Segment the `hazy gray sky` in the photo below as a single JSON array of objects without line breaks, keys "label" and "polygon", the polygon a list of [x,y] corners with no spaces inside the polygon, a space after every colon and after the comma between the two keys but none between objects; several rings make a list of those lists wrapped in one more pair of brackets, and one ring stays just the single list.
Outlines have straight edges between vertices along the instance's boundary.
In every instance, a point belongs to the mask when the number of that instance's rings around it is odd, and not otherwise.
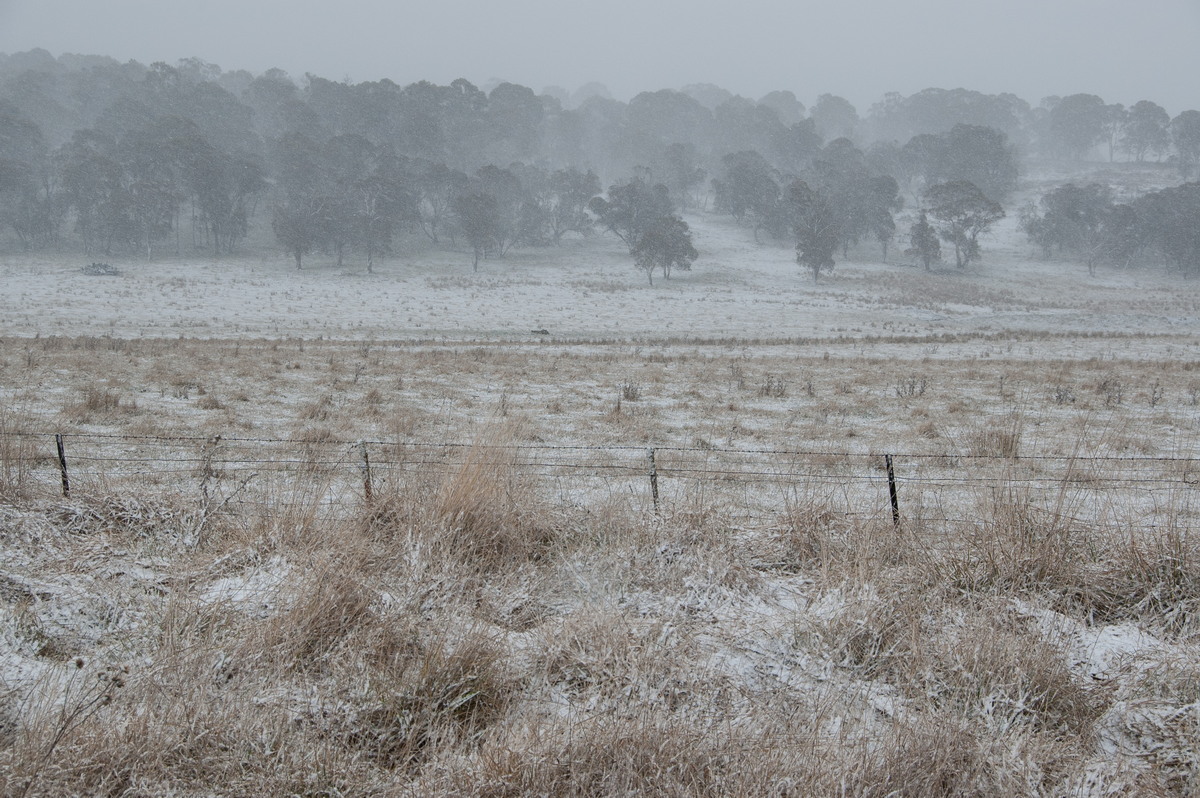
[{"label": "hazy gray sky", "polygon": [[172,63],[192,55],[230,69],[258,72],[277,65],[298,77],[308,71],[332,79],[371,80],[387,77],[402,85],[422,78],[443,84],[461,76],[481,85],[496,77],[540,89],[553,83],[571,90],[588,81],[602,81],[620,100],[642,91],[711,82],[754,99],[773,89],[790,89],[808,105],[823,91],[846,96],[863,112],[889,90],[909,94],[927,87],[966,87],[990,93],[1010,91],[1036,105],[1044,95],[1089,92],[1128,105],[1141,99],[1155,99],[1173,115],[1186,108],[1200,108],[1200,0],[740,0],[677,2],[650,0],[426,0],[419,3],[379,0],[0,0],[0,51],[9,53],[34,48]]}]

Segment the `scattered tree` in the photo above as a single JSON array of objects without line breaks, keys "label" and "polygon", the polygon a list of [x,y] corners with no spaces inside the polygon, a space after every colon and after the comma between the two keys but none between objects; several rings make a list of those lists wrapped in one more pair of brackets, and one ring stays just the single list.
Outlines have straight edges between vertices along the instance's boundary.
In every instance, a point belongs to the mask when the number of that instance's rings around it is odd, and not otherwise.
[{"label": "scattered tree", "polygon": [[311,195],[298,195],[283,199],[275,204],[272,214],[272,229],[278,242],[294,259],[298,270],[302,268],[302,258],[313,251],[321,242],[323,221],[325,216],[321,198]]},{"label": "scattered tree", "polygon": [[1044,213],[1039,215],[1036,210],[1023,214],[1021,225],[1030,239],[1041,246],[1047,257],[1054,250],[1081,258],[1088,266],[1089,274],[1094,274],[1096,262],[1104,258],[1109,245],[1107,223],[1113,209],[1113,193],[1109,187],[1094,183],[1083,186],[1069,184],[1056,188],[1042,197],[1041,202]]},{"label": "scattered tree", "polygon": [[921,209],[918,219],[911,227],[909,236],[911,247],[907,252],[921,261],[926,271],[931,271],[931,264],[941,261],[941,249],[940,242],[937,232],[928,221],[926,211]]},{"label": "scattered tree", "polygon": [[1138,162],[1142,162],[1148,153],[1162,154],[1169,147],[1171,139],[1169,129],[1171,120],[1167,112],[1160,106],[1148,100],[1141,100],[1129,109],[1123,129],[1122,148]]},{"label": "scattered tree", "polygon": [[651,185],[641,178],[636,178],[625,183],[610,186],[607,197],[594,197],[589,203],[589,209],[596,217],[602,226],[622,240],[632,252],[643,234],[660,219],[672,215],[674,210],[667,187],[662,184]]},{"label": "scattered tree", "polygon": [[453,201],[453,208],[464,237],[472,248],[474,257],[473,270],[477,272],[480,260],[497,247],[501,237],[500,229],[502,225],[497,200],[492,195],[482,192],[459,194]]},{"label": "scattered tree", "polygon": [[665,278],[669,279],[673,269],[690,270],[693,262],[698,258],[698,251],[694,248],[688,224],[676,216],[665,216],[659,218],[642,233],[632,250],[636,266],[646,272],[650,285],[653,285],[653,271],[660,268]]},{"label": "scattered tree", "polygon": [[469,181],[466,175],[443,164],[423,161],[418,163],[415,176],[415,191],[417,200],[418,222],[421,229],[431,242],[438,243],[445,220],[451,211],[454,197],[466,189]]},{"label": "scattered tree", "polygon": [[817,190],[812,189],[805,181],[797,180],[788,187],[788,199],[793,209],[794,229],[797,238],[796,257],[798,264],[809,269],[813,276],[814,282],[818,281],[822,271],[833,268],[835,264],[833,255],[841,242],[841,225],[832,204]]},{"label": "scattered tree", "polygon": [[1134,205],[1145,243],[1157,251],[1184,274],[1190,276],[1200,275],[1200,225],[1196,224],[1200,216],[1200,183],[1186,183],[1181,185],[1152,192],[1138,199]]},{"label": "scattered tree", "polygon": [[986,196],[977,186],[967,181],[952,181],[932,186],[924,193],[929,215],[942,224],[938,231],[942,239],[954,245],[956,266],[961,269],[980,256],[979,235],[989,230],[994,223],[1004,217],[1005,213],[1000,205]]},{"label": "scattered tree", "polygon": [[1006,135],[997,129],[978,126],[959,124],[939,138],[939,142],[931,148],[931,158],[924,173],[929,184],[956,181],[967,181],[973,183],[991,199],[1001,203],[1017,185],[1018,169],[1015,151],[1009,146]]},{"label": "scattered tree", "polygon": [[757,243],[759,230],[766,226],[770,227],[779,215],[780,190],[774,176],[774,171],[764,158],[756,152],[745,151],[726,155],[723,159],[724,170],[721,179],[713,179],[714,205],[716,212],[731,214],[738,222],[750,219]]},{"label": "scattered tree", "polygon": [[1114,151],[1117,143],[1126,128],[1129,113],[1123,105],[1117,104],[1106,105],[1102,131],[1102,141],[1107,145],[1108,159],[1110,163],[1114,161]]},{"label": "scattered tree", "polygon": [[1055,104],[1049,113],[1049,129],[1051,148],[1064,156],[1077,160],[1083,159],[1092,148],[1103,139],[1107,115],[1107,107],[1100,97],[1089,94],[1075,94],[1063,98]]},{"label": "scattered tree", "polygon": [[518,176],[511,170],[489,165],[477,171],[474,183],[479,192],[492,197],[494,204],[494,213],[491,248],[500,256],[504,255],[515,245],[522,243],[536,243],[541,235],[540,228],[544,220],[535,212],[533,196],[527,192]]},{"label": "scattered tree", "polygon": [[1188,110],[1181,113],[1172,120],[1170,130],[1177,156],[1179,170],[1185,179],[1190,178],[1192,171],[1200,160],[1200,111]]},{"label": "scattered tree", "polygon": [[804,119],[806,110],[803,103],[799,102],[794,93],[787,90],[776,90],[768,93],[759,100],[759,104],[766,106],[775,111],[780,122],[786,126],[794,125]]},{"label": "scattered tree", "polygon": [[853,138],[859,122],[857,111],[851,103],[842,97],[830,94],[821,94],[811,110],[811,117],[814,122],[817,132],[826,142],[841,138]]},{"label": "scattered tree", "polygon": [[868,180],[864,186],[865,191],[866,221],[868,229],[881,247],[883,260],[887,261],[889,245],[895,235],[896,227],[894,214],[904,207],[897,181],[889,175],[882,175]]},{"label": "scattered tree", "polygon": [[57,238],[65,207],[54,181],[43,133],[37,124],[26,118],[11,104],[0,102],[0,231],[7,225],[14,231],[26,249],[45,244]]},{"label": "scattered tree", "polygon": [[700,166],[695,147],[692,143],[675,142],[669,145],[655,165],[654,172],[669,190],[673,200],[680,208],[687,209],[692,203],[692,191],[705,182],[706,170]]},{"label": "scattered tree", "polygon": [[591,171],[581,172],[576,168],[555,171],[550,179],[547,206],[552,239],[557,245],[566,233],[573,232],[585,235],[591,232],[594,222],[588,211],[588,203],[601,192],[600,179]]}]

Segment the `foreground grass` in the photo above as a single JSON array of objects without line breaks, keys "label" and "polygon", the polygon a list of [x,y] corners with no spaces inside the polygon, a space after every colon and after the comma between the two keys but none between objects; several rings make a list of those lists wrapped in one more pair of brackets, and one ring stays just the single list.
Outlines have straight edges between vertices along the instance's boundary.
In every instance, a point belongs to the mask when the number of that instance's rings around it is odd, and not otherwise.
[{"label": "foreground grass", "polygon": [[[940,360],[918,343],[916,356],[890,361],[834,349],[831,356],[781,349],[371,347],[306,343],[131,342],[79,339],[10,346],[0,366],[7,388],[0,414],[0,775],[6,795],[1074,795],[1193,794],[1200,739],[1200,549],[1187,464],[1162,463],[1170,482],[1108,484],[1092,466],[1050,476],[1037,456],[1058,451],[1157,457],[1186,449],[1195,412],[1191,373],[1183,361],[1043,360],[1018,350]],[[841,475],[849,451],[922,451],[956,494],[937,486],[906,495],[902,528],[844,484],[787,477],[757,495],[705,474],[684,491],[664,455],[661,512],[625,489],[573,494],[528,466],[513,443],[578,442],[805,448],[828,453],[805,464]],[[56,469],[23,429],[84,434],[294,436],[290,478],[221,472],[201,445],[171,472],[138,465],[138,441],[108,466],[72,459],[79,478],[70,499],[57,498]],[[476,440],[446,467],[389,471],[366,502],[352,461],[326,466],[336,442],[367,437]],[[969,457],[1000,463],[984,475]]]},{"label": "foreground grass", "polygon": [[955,528],[864,522],[831,510],[818,494],[788,504],[770,524],[745,529],[714,511],[701,518],[668,505],[659,516],[615,504],[563,510],[493,448],[480,448],[453,473],[396,484],[355,515],[329,512],[313,491],[279,495],[268,513],[199,515],[196,506],[170,497],[115,495],[67,501],[10,497],[3,505],[4,745],[0,763],[6,794],[218,795],[894,795],[1191,794],[1197,746],[1200,549],[1187,528],[1082,527],[1032,510],[1012,491],[982,507],[975,523]]}]

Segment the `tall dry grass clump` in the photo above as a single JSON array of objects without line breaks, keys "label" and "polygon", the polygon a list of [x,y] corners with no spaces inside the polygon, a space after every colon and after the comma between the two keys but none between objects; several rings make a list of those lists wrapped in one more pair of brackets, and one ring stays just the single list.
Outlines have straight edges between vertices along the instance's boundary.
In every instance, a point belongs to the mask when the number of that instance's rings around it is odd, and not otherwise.
[{"label": "tall dry grass clump", "polygon": [[127,397],[114,387],[105,384],[91,383],[82,388],[78,399],[64,406],[64,416],[77,423],[91,423],[97,419],[104,419],[136,413],[138,409],[137,398]]},{"label": "tall dry grass clump", "polygon": [[526,796],[670,796],[675,797],[853,795],[845,786],[854,767],[873,755],[862,747],[852,751],[852,740],[822,732],[829,719],[797,707],[778,706],[775,713],[766,713],[742,724],[688,717],[661,707],[642,706],[627,712],[596,713],[574,716],[529,715],[504,727],[505,737],[486,737],[477,749],[424,774],[415,784],[417,793],[440,796],[481,795],[511,798]]},{"label": "tall dry grass clump", "polygon": [[1012,482],[1002,478],[998,483],[983,487],[978,494],[974,523],[959,525],[959,531],[949,544],[950,551],[939,562],[939,568],[950,583],[972,592],[987,592],[995,594],[1023,594],[1038,591],[1052,592],[1087,601],[1081,594],[1095,583],[1094,577],[1096,529],[1076,520],[1065,483],[1061,488],[1058,500],[1047,507],[1019,480]]},{"label": "tall dry grass clump", "polygon": [[1015,460],[1020,456],[1024,425],[1024,417],[1018,412],[1012,412],[999,419],[987,419],[969,431],[966,438],[966,454],[976,457]]},{"label": "tall dry grass clump", "polygon": [[517,445],[519,426],[512,424],[491,425],[471,446],[463,451],[461,460],[452,466],[437,486],[430,502],[433,516],[440,528],[439,539],[448,554],[485,572],[504,570],[539,557],[553,542],[555,534],[549,519],[549,509],[539,503],[533,481],[520,462],[520,450]]},{"label": "tall dry grass clump", "polygon": [[1182,519],[1173,519],[1161,528],[1123,535],[1113,540],[1103,575],[1103,589],[1095,603],[1095,613],[1103,619],[1152,621],[1152,625],[1169,634],[1186,639],[1195,639],[1200,632],[1200,536]]},{"label": "tall dry grass clump", "polygon": [[15,501],[25,497],[30,484],[36,453],[35,442],[32,436],[28,434],[29,428],[22,417],[4,405],[0,403],[0,500]]},{"label": "tall dry grass clump", "polygon": [[263,649],[274,652],[272,660],[289,670],[312,672],[328,670],[327,659],[346,655],[344,649],[364,626],[378,621],[377,611],[373,605],[377,600],[377,592],[369,586],[363,572],[363,562],[350,551],[329,555],[324,562],[314,563],[296,585],[292,587],[289,605],[265,626],[265,637],[262,642]]},{"label": "tall dry grass clump", "polygon": [[363,752],[373,762],[386,768],[407,771],[424,761],[476,739],[489,727],[500,720],[516,698],[518,686],[504,669],[502,648],[481,628],[473,627],[456,634],[429,634],[400,647],[374,650],[364,705],[344,731],[347,745]]}]

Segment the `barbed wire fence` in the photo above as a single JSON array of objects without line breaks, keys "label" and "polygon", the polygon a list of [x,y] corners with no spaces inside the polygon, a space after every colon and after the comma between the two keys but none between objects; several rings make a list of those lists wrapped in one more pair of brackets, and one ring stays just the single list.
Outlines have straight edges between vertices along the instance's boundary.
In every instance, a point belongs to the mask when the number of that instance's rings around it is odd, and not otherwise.
[{"label": "barbed wire fence", "polygon": [[895,523],[979,524],[989,503],[1014,502],[1079,523],[1107,522],[1138,526],[1193,523],[1200,508],[1200,458],[1135,456],[1021,456],[664,446],[483,443],[240,437],[175,436],[0,430],[0,485],[41,496],[100,497],[121,493],[172,496],[237,513],[268,513],[280,498],[302,494],[332,514],[352,514],[418,481],[427,488],[453,478],[479,459],[531,483],[541,498],[564,508],[584,508],[616,500],[645,513],[703,513],[719,508],[722,517],[748,524],[772,523],[795,507],[817,505],[846,517]]}]

